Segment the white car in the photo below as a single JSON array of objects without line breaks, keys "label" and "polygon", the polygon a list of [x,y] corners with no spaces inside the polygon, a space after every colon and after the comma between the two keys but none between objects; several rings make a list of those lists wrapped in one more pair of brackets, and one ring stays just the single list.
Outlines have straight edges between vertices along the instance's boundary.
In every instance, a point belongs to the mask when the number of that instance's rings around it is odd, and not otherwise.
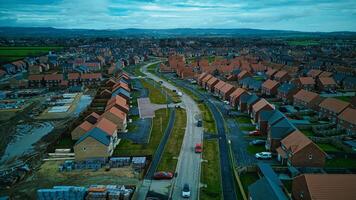
[{"label": "white car", "polygon": [[255,156],[257,159],[271,159],[272,157],[272,156],[271,152],[258,152],[260,153],[256,153]]},{"label": "white car", "polygon": [[182,191],[182,197],[185,198],[189,198],[191,195],[190,189],[188,184],[184,184]]},{"label": "white car", "polygon": [[229,105],[229,101],[223,101],[223,103],[226,103],[224,104]]}]

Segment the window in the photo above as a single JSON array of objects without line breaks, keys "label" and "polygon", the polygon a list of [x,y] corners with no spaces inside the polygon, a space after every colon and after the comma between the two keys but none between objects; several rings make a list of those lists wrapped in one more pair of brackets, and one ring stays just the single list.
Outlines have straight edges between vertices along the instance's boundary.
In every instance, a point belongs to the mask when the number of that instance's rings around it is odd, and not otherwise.
[{"label": "window", "polygon": [[310,161],[313,157],[312,154],[309,154],[309,159]]},{"label": "window", "polygon": [[83,151],[86,151],[86,147],[83,147]]}]

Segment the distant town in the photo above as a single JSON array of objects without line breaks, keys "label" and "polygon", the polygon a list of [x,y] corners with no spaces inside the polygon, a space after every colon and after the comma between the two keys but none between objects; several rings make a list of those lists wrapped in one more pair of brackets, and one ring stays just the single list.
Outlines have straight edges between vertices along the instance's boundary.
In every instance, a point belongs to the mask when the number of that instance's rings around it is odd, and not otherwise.
[{"label": "distant town", "polygon": [[9,29],[8,37],[4,31],[0,36],[0,199],[78,200],[163,199],[290,200],[352,200],[356,198],[356,36],[353,32],[323,34],[319,33],[283,32],[246,31],[206,30],[189,30],[153,31],[135,30],[113,33],[108,32],[92,33],[88,30],[82,32],[53,30],[46,37],[46,30],[28,30],[26,37],[21,35],[21,29]]}]

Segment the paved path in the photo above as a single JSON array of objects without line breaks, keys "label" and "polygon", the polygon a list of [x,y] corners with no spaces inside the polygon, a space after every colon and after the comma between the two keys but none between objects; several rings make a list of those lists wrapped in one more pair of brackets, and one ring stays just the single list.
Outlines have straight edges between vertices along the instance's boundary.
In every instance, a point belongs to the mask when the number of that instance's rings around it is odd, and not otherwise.
[{"label": "paved path", "polygon": [[167,104],[155,104],[151,103],[149,98],[139,98],[137,99],[139,112],[140,118],[153,118],[155,115],[155,111],[163,108],[167,108]]},{"label": "paved path", "polygon": [[[197,127],[195,121],[195,116],[200,113],[198,106],[194,100],[189,96],[182,92],[182,105],[186,108],[187,116],[187,124],[183,141],[180,154],[178,158],[177,168],[176,169],[177,177],[173,179],[173,189],[171,194],[171,198],[175,200],[178,199],[182,199],[181,194],[182,188],[185,183],[189,184],[191,191],[191,199],[198,199],[199,195],[200,172],[201,168],[201,154],[194,153],[194,147],[196,143],[202,143],[203,137],[203,127]],[[147,71],[147,65],[142,68],[142,72],[146,74],[146,76],[156,81],[156,82],[163,81],[162,85],[171,90],[181,91],[171,84],[160,78],[148,72]]]}]

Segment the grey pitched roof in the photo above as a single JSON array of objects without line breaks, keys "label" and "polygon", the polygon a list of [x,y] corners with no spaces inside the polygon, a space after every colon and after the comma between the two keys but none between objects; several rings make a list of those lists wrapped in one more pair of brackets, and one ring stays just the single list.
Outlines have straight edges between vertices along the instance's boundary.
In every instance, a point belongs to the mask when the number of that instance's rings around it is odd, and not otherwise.
[{"label": "grey pitched roof", "polygon": [[259,98],[256,94],[252,94],[248,99],[246,103],[248,104],[252,104],[256,102]]},{"label": "grey pitched roof", "polygon": [[269,121],[267,120],[271,117],[269,116],[272,116],[273,112],[275,112],[275,110],[262,110],[260,113],[260,119],[263,121]]},{"label": "grey pitched roof", "polygon": [[289,120],[285,118],[283,118],[283,119],[279,121],[275,124],[271,126],[270,131],[271,138],[280,139],[282,139],[288,135],[295,130],[296,130],[295,126],[289,122]]},{"label": "grey pitched roof", "polygon": [[243,93],[240,98],[240,101],[244,103],[248,103],[247,102],[250,97],[251,96],[253,96],[251,94]]},{"label": "grey pitched roof", "polygon": [[281,188],[281,187],[277,185],[267,177],[263,177],[248,187],[249,194],[253,200],[288,200],[287,196],[285,194]]},{"label": "grey pitched roof", "polygon": [[107,146],[109,146],[110,142],[110,136],[108,136],[108,134],[102,130],[96,127],[95,127],[82,136],[81,135],[80,139],[74,144],[77,145],[86,139],[86,138],[91,137],[101,143]]},{"label": "grey pitched roof", "polygon": [[356,77],[346,77],[343,81],[344,85],[345,83],[349,84],[356,85]]},{"label": "grey pitched roof", "polygon": [[122,94],[127,97],[130,98],[130,93],[124,89],[122,88],[120,88],[118,89],[112,93],[112,97],[115,97],[117,95]]},{"label": "grey pitched roof", "polygon": [[268,124],[270,125],[274,124],[285,117],[283,113],[282,113],[278,110],[274,110],[272,114],[268,120]]},{"label": "grey pitched roof", "polygon": [[281,186],[283,185],[281,181],[280,180],[277,175],[269,164],[263,163],[258,163],[259,170],[260,170],[263,175],[263,176],[268,178],[275,184]]}]

